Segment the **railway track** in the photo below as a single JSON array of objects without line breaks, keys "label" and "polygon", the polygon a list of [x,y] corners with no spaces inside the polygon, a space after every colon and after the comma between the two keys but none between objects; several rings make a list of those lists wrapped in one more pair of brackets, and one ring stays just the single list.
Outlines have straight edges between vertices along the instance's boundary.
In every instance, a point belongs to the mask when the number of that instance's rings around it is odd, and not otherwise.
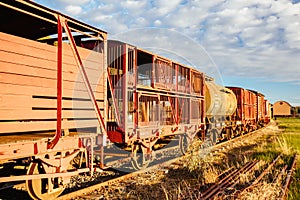
[{"label": "railway track", "polygon": [[[283,189],[282,187],[282,191],[280,197],[283,200],[285,200],[287,197],[289,185],[291,184],[292,180],[292,178],[295,168],[298,155],[296,153],[293,159],[292,163],[289,169],[285,172],[287,172],[286,180],[285,178]],[[285,168],[282,170],[284,171],[287,169]]]},{"label": "railway track", "polygon": [[230,170],[226,176],[216,183],[210,187],[203,193],[202,194],[201,199],[205,200],[214,198],[216,196],[225,189],[234,187],[238,182],[241,175],[249,172],[253,169],[258,162],[257,160],[256,160],[246,163],[242,168],[233,170],[235,169]]},{"label": "railway track", "polygon": [[[187,154],[185,155],[180,157],[176,157],[160,163],[151,166],[145,169],[134,172],[120,176],[110,180],[85,188],[66,194],[62,195],[57,199],[59,200],[72,199],[89,199],[89,195],[91,200],[94,198],[92,192],[100,188],[113,185],[127,180],[128,179],[133,178],[141,174],[154,170],[158,170],[168,166],[170,166],[170,164],[174,163],[189,157],[192,154]],[[261,131],[257,130],[242,136],[217,144],[214,146],[205,146],[210,149],[209,150],[207,150],[211,152],[206,155],[212,155],[218,152],[224,151],[232,147],[235,147],[243,144],[242,140],[246,138],[256,137],[260,132]],[[160,150],[155,154],[157,154],[164,151]],[[175,150],[177,148],[171,148],[171,150]],[[237,143],[239,144],[232,144],[234,143],[238,142]]]},{"label": "railway track", "polygon": [[249,142],[252,139],[257,137],[258,135],[261,136],[264,134],[264,130],[268,129],[268,125],[267,127],[262,128],[243,135],[241,135],[230,140],[227,140],[217,144],[213,146],[211,150],[210,155],[212,155],[212,156],[223,151],[227,151],[229,149],[237,147],[245,144],[246,143],[245,140],[246,138]]},{"label": "railway track", "polygon": [[132,178],[139,175],[140,174],[162,167],[167,166],[177,161],[178,159],[179,158],[174,158],[172,159],[159,164],[151,166],[145,169],[134,172],[127,174],[121,176],[104,182],[85,188],[80,190],[76,191],[60,196],[57,200],[61,200],[72,199],[78,197],[83,196],[87,197],[89,193],[93,192],[93,191],[102,187],[109,186],[113,184],[118,183],[127,179]]},{"label": "railway track", "polygon": [[[253,180],[249,182],[252,182],[247,186],[243,186],[243,188],[234,188],[238,184],[241,177],[255,170],[255,166],[260,162],[257,160],[253,160],[246,163],[245,165],[238,169],[231,168],[227,171],[218,177],[219,181],[214,184],[207,189],[201,194],[200,199],[204,200],[217,198],[221,196],[229,196],[235,199],[239,199],[241,193],[245,192],[250,194],[255,187],[260,187],[261,182],[264,177],[273,172],[270,171],[277,171],[274,168],[275,164],[279,162],[279,160],[284,154],[280,154],[270,163],[266,164],[266,168]],[[295,154],[290,165],[285,164],[280,173],[273,178],[273,184],[277,184],[277,188],[280,188],[279,193],[275,198],[283,200],[287,199],[288,192],[288,188],[291,183],[293,174],[295,167],[297,158],[297,154]]]}]

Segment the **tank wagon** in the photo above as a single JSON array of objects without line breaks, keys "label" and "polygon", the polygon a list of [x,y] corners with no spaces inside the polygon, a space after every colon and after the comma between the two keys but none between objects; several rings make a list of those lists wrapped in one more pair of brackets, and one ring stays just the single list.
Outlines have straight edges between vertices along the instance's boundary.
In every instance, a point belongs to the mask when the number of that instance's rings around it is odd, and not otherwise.
[{"label": "tank wagon", "polygon": [[236,124],[234,119],[231,118],[236,111],[237,107],[237,100],[235,95],[233,91],[223,86],[219,85],[215,83],[213,78],[206,77],[205,87],[206,91],[205,99],[206,107],[206,132],[210,137],[213,143],[226,139],[229,139],[234,136],[232,132],[236,130]]},{"label": "tank wagon", "polygon": [[106,32],[28,0],[1,0],[0,5],[0,17],[7,20],[2,20],[0,24],[0,94],[0,186],[25,180],[28,193],[34,199],[54,199],[63,192],[65,184],[69,182],[71,177],[83,173],[92,173],[96,170],[105,168],[106,159],[115,155],[109,151],[112,143],[128,151],[124,155],[131,158],[133,168],[138,169],[146,167],[153,158],[152,153],[157,149],[156,144],[160,143],[164,144],[171,140],[176,140],[182,153],[186,153],[189,143],[197,136],[203,140],[208,135],[214,143],[254,130],[257,125],[270,120],[270,111],[267,101],[262,94],[237,87],[226,88],[215,83],[213,79],[195,69],[132,45],[117,41],[108,41]]}]

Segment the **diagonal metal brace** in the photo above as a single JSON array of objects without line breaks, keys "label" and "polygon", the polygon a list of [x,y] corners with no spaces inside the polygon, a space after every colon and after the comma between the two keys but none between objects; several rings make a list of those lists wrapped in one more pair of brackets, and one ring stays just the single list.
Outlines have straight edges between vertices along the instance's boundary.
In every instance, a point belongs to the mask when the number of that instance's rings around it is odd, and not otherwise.
[{"label": "diagonal metal brace", "polygon": [[93,104],[97,118],[98,121],[105,135],[107,135],[107,133],[105,127],[105,123],[102,116],[98,105],[94,94],[90,83],[86,72],[81,59],[78,51],[76,45],[75,41],[73,37],[70,29],[67,24],[66,20],[64,20],[63,23],[62,23],[67,35],[69,42],[70,40],[70,45],[76,61],[78,67],[89,95]]}]

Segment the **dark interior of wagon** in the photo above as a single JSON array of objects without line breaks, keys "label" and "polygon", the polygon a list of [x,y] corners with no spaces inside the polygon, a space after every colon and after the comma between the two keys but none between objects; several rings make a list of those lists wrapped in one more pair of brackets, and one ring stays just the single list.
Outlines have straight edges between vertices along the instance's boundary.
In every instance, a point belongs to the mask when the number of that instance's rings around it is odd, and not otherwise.
[{"label": "dark interior of wagon", "polygon": [[58,12],[45,7],[28,0],[22,1],[2,0],[0,4],[0,15],[1,21],[0,28],[0,32],[3,32],[17,36],[29,39],[36,40],[43,37],[55,34],[57,33],[57,21],[56,17],[58,13],[68,20],[68,26],[74,29],[76,29],[82,32],[87,32],[91,33],[91,30],[95,30],[95,32],[104,32],[88,25],[66,16]]}]

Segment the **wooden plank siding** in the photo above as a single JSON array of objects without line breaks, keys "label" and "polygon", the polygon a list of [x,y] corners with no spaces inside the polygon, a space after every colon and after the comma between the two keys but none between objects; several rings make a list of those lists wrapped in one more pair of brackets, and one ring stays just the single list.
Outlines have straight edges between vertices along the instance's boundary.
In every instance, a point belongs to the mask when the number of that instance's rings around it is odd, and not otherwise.
[{"label": "wooden plank siding", "polygon": [[[57,47],[50,45],[18,37],[6,34],[0,32],[0,133],[22,132],[35,131],[52,131],[56,129],[56,121],[57,69]],[[82,79],[70,46],[63,42],[63,84],[62,116],[63,120],[62,125],[62,129],[67,129],[93,127],[99,126],[97,121],[95,112],[85,85]],[[105,106],[106,92],[105,88],[106,82],[106,71],[104,71],[104,57],[103,52],[101,53],[78,47],[79,52],[91,84],[99,107],[103,116],[106,108]]]}]

